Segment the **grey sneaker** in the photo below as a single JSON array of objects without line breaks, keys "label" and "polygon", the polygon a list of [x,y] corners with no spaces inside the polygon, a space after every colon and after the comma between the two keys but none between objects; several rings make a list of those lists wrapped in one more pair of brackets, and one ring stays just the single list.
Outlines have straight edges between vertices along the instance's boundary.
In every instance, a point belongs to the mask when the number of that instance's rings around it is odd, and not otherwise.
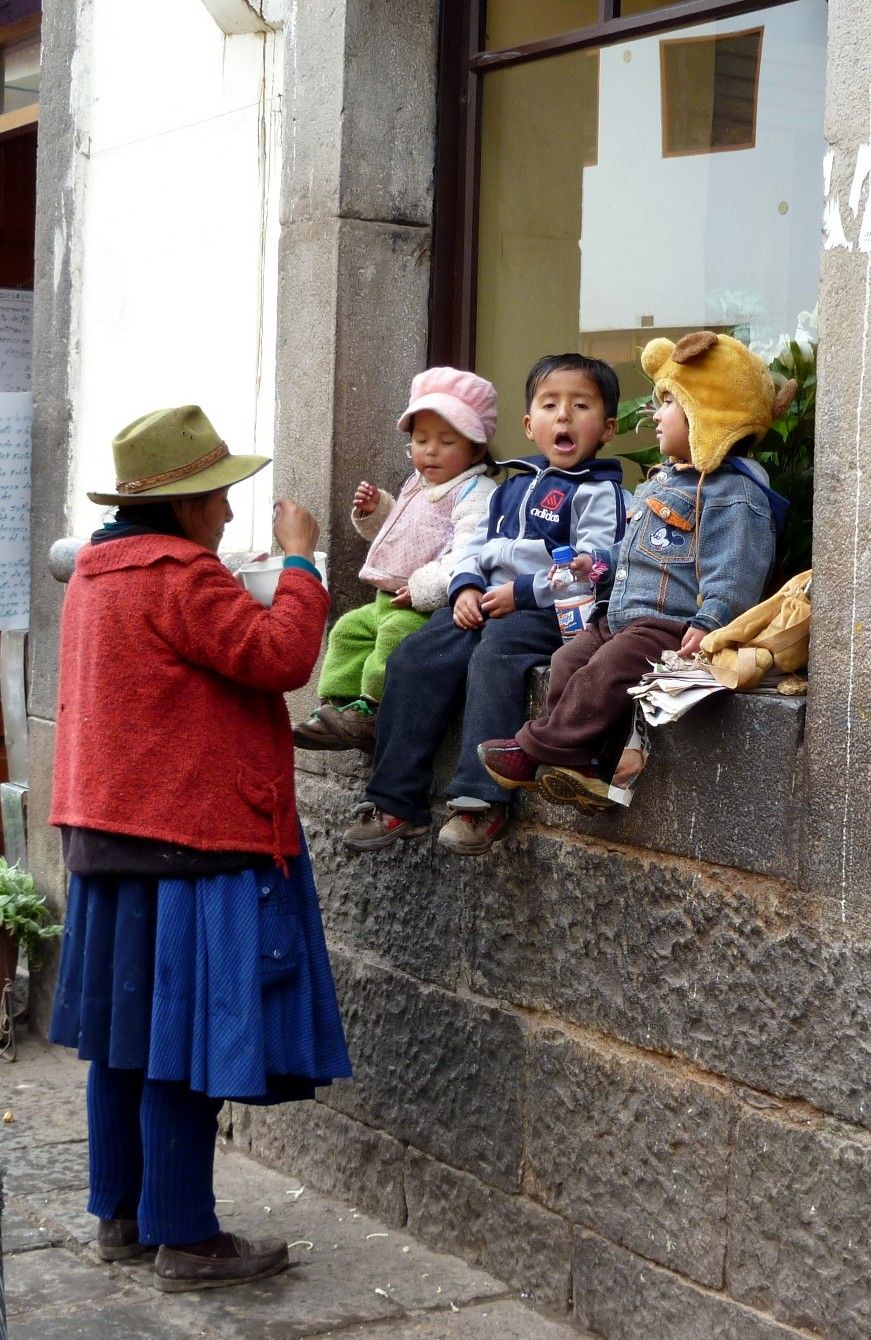
[{"label": "grey sneaker", "polygon": [[494,803],[482,809],[470,810],[455,810],[454,814],[443,826],[438,835],[439,844],[455,854],[466,856],[479,855],[489,850],[493,843],[504,836],[509,823],[506,804]]},{"label": "grey sneaker", "polygon": [[343,838],[344,844],[358,851],[375,850],[388,847],[398,840],[416,839],[425,836],[428,831],[428,826],[415,826],[410,822],[388,814],[380,810],[373,804],[364,801],[353,813],[358,816],[353,824],[345,831]]}]

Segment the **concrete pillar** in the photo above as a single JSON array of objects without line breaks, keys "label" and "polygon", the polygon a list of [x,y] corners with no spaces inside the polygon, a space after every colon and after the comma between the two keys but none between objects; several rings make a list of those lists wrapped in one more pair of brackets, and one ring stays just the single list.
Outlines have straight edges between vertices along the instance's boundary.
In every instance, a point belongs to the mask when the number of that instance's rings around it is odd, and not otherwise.
[{"label": "concrete pillar", "polygon": [[[50,544],[67,532],[67,496],[70,460],[70,434],[76,362],[77,250],[75,243],[81,206],[85,146],[77,118],[88,68],[90,5],[87,1],[43,0],[40,117],[38,140],[33,359],[34,413],[32,449],[31,576],[31,619],[28,646],[29,678],[28,707],[29,726],[28,865],[56,913],[65,906],[66,882],[57,830],[47,828],[53,758],[58,629],[63,589],[49,573],[47,559]],[[47,1028],[58,945],[52,941],[42,958],[42,970],[31,978],[30,1008],[32,1025],[41,1033]]]},{"label": "concrete pillar", "polygon": [[393,488],[407,473],[403,438],[394,430],[412,375],[425,366],[435,126],[437,0],[409,0],[401,6],[385,6],[376,0],[287,0],[277,375],[276,493],[293,495],[315,513],[323,526],[321,544],[330,554],[330,582],[337,613],[361,598],[356,576],[365,550],[348,521],[353,490],[361,477]]},{"label": "concrete pillar", "polygon": [[866,0],[830,0],[826,132],[830,148],[826,165],[826,211],[820,306],[819,386],[815,464],[813,623],[807,729],[806,883],[820,897],[824,929],[836,938],[866,939],[871,928],[871,829],[868,818],[871,795],[871,711],[868,704],[871,679],[871,194],[871,47]]}]

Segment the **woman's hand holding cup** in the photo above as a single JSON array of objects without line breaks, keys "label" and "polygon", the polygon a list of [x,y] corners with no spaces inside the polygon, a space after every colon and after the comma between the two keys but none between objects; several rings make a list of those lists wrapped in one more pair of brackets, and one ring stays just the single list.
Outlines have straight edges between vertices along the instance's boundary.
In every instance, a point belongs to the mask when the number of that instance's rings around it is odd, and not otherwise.
[{"label": "woman's hand holding cup", "polygon": [[319,535],[319,526],[313,515],[303,507],[289,499],[282,499],[276,502],[273,512],[274,521],[273,530],[276,541],[285,554],[299,556],[315,563],[314,553]]}]

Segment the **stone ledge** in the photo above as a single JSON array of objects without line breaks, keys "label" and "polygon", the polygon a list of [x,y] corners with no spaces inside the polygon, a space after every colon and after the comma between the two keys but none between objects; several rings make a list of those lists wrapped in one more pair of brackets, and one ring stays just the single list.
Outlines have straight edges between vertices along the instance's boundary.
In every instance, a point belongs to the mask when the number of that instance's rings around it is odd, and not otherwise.
[{"label": "stone ledge", "polygon": [[[771,694],[723,694],[705,703],[674,724],[654,731],[652,753],[631,807],[588,816],[574,807],[556,806],[528,792],[518,792],[518,819],[636,847],[798,882],[800,878],[805,700]],[[328,775],[332,770],[365,788],[369,762],[359,753],[305,756],[297,753],[297,768]],[[441,795],[452,771],[458,748],[458,723],[454,724],[435,760],[435,795]],[[547,670],[534,671],[529,712],[541,712],[546,696]]]},{"label": "stone ledge", "polygon": [[[770,693],[740,694],[723,693],[700,705],[677,722],[652,732],[653,750],[631,806],[594,816],[523,794],[519,813],[547,824],[635,846],[798,881],[799,875],[802,791],[802,752],[806,701]],[[546,699],[547,671],[537,671],[531,693],[531,711],[542,711]]]}]

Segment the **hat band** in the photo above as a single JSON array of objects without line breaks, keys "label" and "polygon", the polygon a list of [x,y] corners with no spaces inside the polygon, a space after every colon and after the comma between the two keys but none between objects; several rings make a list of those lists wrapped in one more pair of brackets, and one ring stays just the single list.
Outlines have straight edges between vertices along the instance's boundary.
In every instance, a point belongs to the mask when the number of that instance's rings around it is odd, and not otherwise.
[{"label": "hat band", "polygon": [[231,454],[225,442],[221,442],[217,446],[201,457],[182,466],[137,480],[129,481],[118,481],[116,485],[118,492],[125,495],[141,493],[146,490],[193,476]]}]

